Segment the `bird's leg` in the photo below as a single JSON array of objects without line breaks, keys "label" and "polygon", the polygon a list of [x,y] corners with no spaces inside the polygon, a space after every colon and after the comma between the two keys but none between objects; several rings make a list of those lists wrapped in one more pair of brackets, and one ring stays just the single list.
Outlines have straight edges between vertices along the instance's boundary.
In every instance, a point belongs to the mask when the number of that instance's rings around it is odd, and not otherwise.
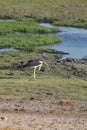
[{"label": "bird's leg", "polygon": [[34,67],[34,81],[36,78],[36,67]]},{"label": "bird's leg", "polygon": [[41,70],[42,64],[39,66],[39,72]]}]

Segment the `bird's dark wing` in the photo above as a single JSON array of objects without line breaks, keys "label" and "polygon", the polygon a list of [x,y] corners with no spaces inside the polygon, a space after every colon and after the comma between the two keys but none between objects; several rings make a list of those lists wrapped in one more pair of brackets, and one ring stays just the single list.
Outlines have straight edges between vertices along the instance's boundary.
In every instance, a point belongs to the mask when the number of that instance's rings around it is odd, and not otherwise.
[{"label": "bird's dark wing", "polygon": [[40,60],[36,60],[38,59],[34,60],[29,60],[28,63],[29,66],[38,66],[40,63],[41,65]]}]

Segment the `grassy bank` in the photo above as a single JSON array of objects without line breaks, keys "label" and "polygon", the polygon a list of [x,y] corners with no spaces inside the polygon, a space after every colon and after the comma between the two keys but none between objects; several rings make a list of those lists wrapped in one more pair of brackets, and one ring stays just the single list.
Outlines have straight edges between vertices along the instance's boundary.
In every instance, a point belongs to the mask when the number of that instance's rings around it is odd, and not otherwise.
[{"label": "grassy bank", "polygon": [[39,25],[34,19],[28,18],[21,18],[23,19],[18,19],[14,20],[10,21],[12,20],[0,20],[0,35],[5,35],[9,33],[18,33],[19,31],[20,35],[22,33],[26,33],[24,34],[29,33],[35,33],[33,34],[37,33],[42,34],[56,32],[60,31],[56,28],[46,28],[42,26]]},{"label": "grassy bank", "polygon": [[83,28],[87,28],[87,21],[81,20],[83,21],[77,21],[63,20],[62,21],[60,20],[58,21],[53,21],[53,25],[58,26],[69,26]]},{"label": "grassy bank", "polygon": [[[58,54],[57,55],[55,54],[43,53],[39,53],[34,51],[34,52],[29,53],[27,52],[8,52],[0,53],[0,97],[1,99],[6,98],[22,98],[27,99],[32,97],[36,98],[45,99],[50,99],[57,100],[64,99],[76,101],[86,101],[87,97],[87,90],[86,92],[87,86],[87,81],[86,77],[82,77],[84,78],[74,76],[74,75],[73,71],[70,71],[64,67],[58,65],[58,66],[55,65],[55,61]],[[44,71],[36,71],[36,75],[37,81],[33,80],[33,69],[28,67],[24,69],[23,68],[17,69],[17,66],[20,66],[22,60],[26,65],[26,61],[30,59],[40,58],[41,59],[44,55],[45,61],[49,64],[49,68],[44,65],[42,69]],[[85,67],[83,67],[84,71],[85,71],[87,72],[87,69],[85,70]],[[80,69],[82,73],[82,68],[78,68],[80,72]]]},{"label": "grassy bank", "polygon": [[15,69],[15,65],[16,66],[22,65],[20,63],[22,60],[24,63],[25,64],[27,60],[34,59],[38,59],[47,58],[49,60],[53,59],[54,61],[56,57],[57,59],[58,57],[58,59],[62,57],[62,55],[60,54],[52,54],[50,49],[50,54],[48,48],[46,53],[44,50],[45,49],[36,49],[34,50],[32,52],[32,50],[28,52],[29,51],[16,51],[12,52],[14,51],[6,52],[1,52],[0,55],[0,69],[4,69],[8,68],[9,69],[13,69],[11,68]]},{"label": "grassy bank", "polygon": [[26,35],[22,35],[12,34],[14,35],[9,35],[0,37],[0,48],[5,48],[9,47],[9,48],[13,47],[17,49],[23,50],[27,50],[28,51],[35,48],[36,47],[40,45],[44,45],[51,44],[59,42],[61,42],[61,38],[59,38],[48,36],[44,35],[46,36],[40,35],[31,35],[33,34]]},{"label": "grassy bank", "polygon": [[12,0],[6,0],[4,1],[0,0],[0,17],[5,18],[16,18],[28,16],[29,17],[33,17],[39,19],[64,19],[79,20],[79,19],[83,20],[87,20],[87,13],[86,15],[87,9],[87,0],[72,0],[74,1],[68,0],[69,1],[63,0],[43,0],[45,1],[41,0],[14,0],[16,1]]},{"label": "grassy bank", "polygon": [[[46,34],[54,32],[58,32],[59,30],[55,28],[46,28],[39,25],[35,20],[31,19],[17,19],[19,20],[14,20],[9,22],[9,20],[6,21],[2,20],[0,22],[0,48],[13,47],[17,49],[23,50],[27,50],[27,51],[31,49],[34,49],[36,46],[41,45],[51,44],[59,42],[61,42],[61,38],[54,37],[46,35]],[[45,35],[42,35],[43,34]]]},{"label": "grassy bank", "polygon": [[[0,18],[3,19],[11,19],[24,18],[28,17],[29,18],[33,18],[40,21],[47,22],[53,22],[54,25],[71,26],[76,27],[80,27],[87,28],[87,13],[86,15],[87,9],[87,1],[85,0],[72,0],[74,1],[68,0],[69,1],[63,0],[54,0],[56,1],[48,0],[32,0],[32,3],[31,0],[20,1],[16,0],[16,1],[11,0],[6,0],[4,1],[0,0]],[[33,21],[31,21],[31,23],[28,23],[28,22],[24,20],[24,22],[22,19],[22,24],[19,20],[19,22],[12,22],[9,26],[8,22],[7,25],[2,21],[3,22],[3,26],[6,27],[3,32],[3,29],[0,29],[0,34],[12,32],[14,31],[12,27],[12,25],[15,29],[15,31],[19,31],[25,33],[44,33],[48,33],[52,31],[54,32],[58,30],[54,29],[46,29],[41,27],[37,25],[37,29]],[[30,27],[31,25],[32,24],[32,27]],[[10,30],[9,28],[10,25]]]},{"label": "grassy bank", "polygon": [[76,77],[68,79],[63,77],[53,75],[49,75],[51,74],[44,72],[46,73],[38,72],[37,70],[37,79],[35,82],[33,79],[33,71],[26,70],[25,72],[23,71],[12,71],[9,75],[9,71],[5,71],[0,71],[0,98],[19,98],[23,98],[27,99],[31,97],[45,99],[50,99],[57,100],[64,99],[76,101],[85,101],[87,98],[87,90],[86,92],[87,81],[82,79],[76,78],[78,79],[74,78]]}]

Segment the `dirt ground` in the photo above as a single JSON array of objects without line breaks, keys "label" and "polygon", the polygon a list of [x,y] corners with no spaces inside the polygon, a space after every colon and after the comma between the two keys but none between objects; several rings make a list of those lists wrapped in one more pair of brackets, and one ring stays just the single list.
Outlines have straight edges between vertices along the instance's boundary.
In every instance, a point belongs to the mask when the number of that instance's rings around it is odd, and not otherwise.
[{"label": "dirt ground", "polygon": [[87,130],[87,105],[84,101],[84,103],[74,103],[70,101],[65,100],[57,101],[53,101],[43,100],[31,98],[29,99],[24,99],[16,100],[8,99],[0,101],[0,130]]}]

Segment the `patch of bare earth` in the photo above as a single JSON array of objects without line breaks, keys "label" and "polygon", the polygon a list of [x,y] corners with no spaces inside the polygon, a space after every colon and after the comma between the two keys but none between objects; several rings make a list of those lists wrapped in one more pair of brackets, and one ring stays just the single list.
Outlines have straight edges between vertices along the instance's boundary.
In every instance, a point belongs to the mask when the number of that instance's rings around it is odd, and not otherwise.
[{"label": "patch of bare earth", "polygon": [[75,103],[68,101],[63,100],[61,101],[51,101],[35,99],[31,98],[32,99],[23,100],[25,99],[17,100],[4,100],[0,101],[0,130],[87,130],[87,104],[85,103]]}]

